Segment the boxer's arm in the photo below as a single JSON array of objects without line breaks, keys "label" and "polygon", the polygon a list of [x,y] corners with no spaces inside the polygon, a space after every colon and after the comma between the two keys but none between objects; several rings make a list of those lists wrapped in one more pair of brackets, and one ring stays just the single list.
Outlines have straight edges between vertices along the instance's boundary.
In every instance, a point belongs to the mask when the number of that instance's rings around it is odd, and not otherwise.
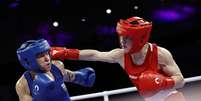
[{"label": "boxer's arm", "polygon": [[93,69],[91,68],[92,69],[86,68],[82,69],[79,71],[72,71],[64,68],[64,66],[63,62],[56,60],[55,60],[51,62],[53,63],[53,64],[57,66],[60,70],[62,74],[64,77],[64,81],[67,82],[71,82],[76,83],[80,84],[79,83],[84,86],[88,86],[88,85],[92,86],[94,82],[95,78],[95,73]]},{"label": "boxer's arm", "polygon": [[121,60],[123,56],[124,51],[122,50],[124,49],[114,49],[108,52],[101,52],[96,50],[92,50],[88,49],[90,50],[80,50],[79,60],[92,61],[99,61],[113,63],[119,63]]},{"label": "boxer's arm", "polygon": [[27,82],[23,76],[17,81],[17,82],[15,87],[17,94],[19,98],[19,101],[32,101],[32,98],[28,90],[29,89],[27,83]]},{"label": "boxer's arm", "polygon": [[89,68],[84,68],[77,71],[72,71],[64,68],[64,64],[60,61],[56,60],[58,61],[55,60],[51,62],[53,63],[53,64],[57,66],[60,70],[62,74],[64,77],[64,81],[67,82],[73,82],[73,83],[81,85],[87,87],[92,87],[94,85],[95,79],[95,71],[91,68],[87,67]]},{"label": "boxer's arm", "polygon": [[76,59],[88,61],[99,61],[112,63],[116,63],[122,60],[119,59],[123,56],[123,49],[114,49],[108,52],[101,52],[96,50],[90,49],[79,50],[77,49],[70,49],[63,47],[51,47],[50,52],[50,54],[53,60],[54,59],[64,60],[67,59],[73,59],[77,60]]},{"label": "boxer's arm", "polygon": [[164,73],[165,73],[173,79],[175,83],[174,87],[177,88],[183,87],[184,83],[184,79],[182,74],[178,66],[174,60],[171,53],[166,49],[161,47],[158,47],[158,60],[160,67]]},{"label": "boxer's arm", "polygon": [[63,62],[62,62],[58,60],[53,60],[52,63],[57,66],[60,70],[62,74],[64,77],[64,81],[66,82],[70,82],[74,80],[75,76],[74,72],[70,70],[66,69],[65,68]]}]

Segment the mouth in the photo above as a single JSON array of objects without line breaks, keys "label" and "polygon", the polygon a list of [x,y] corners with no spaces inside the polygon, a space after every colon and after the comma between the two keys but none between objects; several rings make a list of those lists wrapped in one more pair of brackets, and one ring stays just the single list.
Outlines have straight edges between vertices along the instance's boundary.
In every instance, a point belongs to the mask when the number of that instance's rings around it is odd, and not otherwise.
[{"label": "mouth", "polygon": [[46,66],[50,66],[52,64],[50,62],[46,62],[45,64]]},{"label": "mouth", "polygon": [[51,64],[50,63],[46,65],[47,69],[50,69],[51,68]]},{"label": "mouth", "polygon": [[52,64],[48,63],[46,64],[49,66]]}]

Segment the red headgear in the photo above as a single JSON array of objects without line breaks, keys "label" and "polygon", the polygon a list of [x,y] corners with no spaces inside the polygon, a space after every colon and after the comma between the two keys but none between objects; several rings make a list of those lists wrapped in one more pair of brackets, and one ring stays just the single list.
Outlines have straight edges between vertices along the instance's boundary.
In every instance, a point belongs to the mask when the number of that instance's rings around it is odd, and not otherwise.
[{"label": "red headgear", "polygon": [[119,19],[121,20],[117,23],[117,27],[116,29],[119,36],[128,36],[132,38],[132,47],[130,51],[128,52],[130,53],[134,53],[140,51],[141,48],[142,50],[142,48],[146,43],[149,40],[150,34],[152,27],[152,23],[145,20],[139,17],[132,17],[130,18],[129,18],[125,20]]}]

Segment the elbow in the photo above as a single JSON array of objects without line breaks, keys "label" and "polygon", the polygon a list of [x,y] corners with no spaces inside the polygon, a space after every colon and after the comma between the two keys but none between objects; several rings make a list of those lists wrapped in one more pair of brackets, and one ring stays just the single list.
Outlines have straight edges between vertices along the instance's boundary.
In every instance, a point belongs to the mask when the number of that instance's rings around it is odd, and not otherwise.
[{"label": "elbow", "polygon": [[180,88],[184,87],[185,83],[184,78],[182,78],[180,82],[180,84],[179,88]]},{"label": "elbow", "polygon": [[181,77],[180,78],[177,83],[176,88],[180,88],[184,87],[185,83],[183,76]]}]

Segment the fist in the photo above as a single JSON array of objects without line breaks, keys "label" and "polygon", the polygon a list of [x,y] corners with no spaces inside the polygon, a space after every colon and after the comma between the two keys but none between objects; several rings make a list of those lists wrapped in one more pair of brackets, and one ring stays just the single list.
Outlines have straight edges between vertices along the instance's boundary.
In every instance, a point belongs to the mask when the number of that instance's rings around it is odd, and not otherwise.
[{"label": "fist", "polygon": [[146,71],[144,72],[140,75],[138,81],[139,79],[139,85],[138,83],[137,87],[141,95],[142,94],[144,96],[151,96],[155,94],[161,90],[167,88],[167,86],[170,86],[168,82],[169,78],[164,76],[163,75],[153,71]]},{"label": "fist", "polygon": [[50,52],[50,56],[51,54],[52,59],[59,59],[64,60],[65,52],[66,52],[64,47],[51,47]]},{"label": "fist", "polygon": [[77,49],[68,49],[64,47],[51,47],[50,52],[50,56],[51,54],[52,59],[58,59],[64,61],[62,60],[69,59],[78,59],[79,57],[79,50]]},{"label": "fist", "polygon": [[88,67],[87,68],[81,69],[77,71],[75,71],[75,80],[74,78],[73,83],[79,84],[86,87],[92,87],[95,81],[96,76],[95,73],[95,72],[92,68]]}]

